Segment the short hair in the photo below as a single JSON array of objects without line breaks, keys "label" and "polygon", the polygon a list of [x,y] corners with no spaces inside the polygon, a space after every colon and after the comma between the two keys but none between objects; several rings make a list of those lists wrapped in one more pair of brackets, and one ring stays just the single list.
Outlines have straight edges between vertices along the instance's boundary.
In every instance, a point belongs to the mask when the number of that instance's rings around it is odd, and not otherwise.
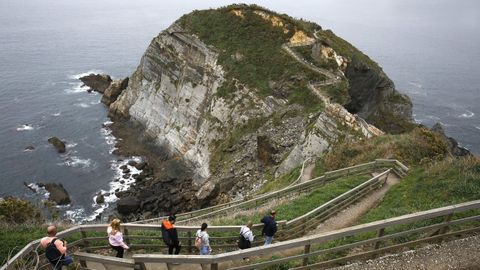
[{"label": "short hair", "polygon": [[201,227],[201,231],[204,231],[208,226],[208,224],[206,223],[202,223]]},{"label": "short hair", "polygon": [[253,223],[250,219],[247,223],[247,227],[249,227],[251,229],[253,227]]},{"label": "short hair", "polygon": [[56,226],[52,225],[51,225],[47,227],[47,234],[50,236],[54,236],[58,233],[57,232]]},{"label": "short hair", "polygon": [[176,220],[176,216],[173,214],[169,216],[168,219],[170,221],[175,221]]}]

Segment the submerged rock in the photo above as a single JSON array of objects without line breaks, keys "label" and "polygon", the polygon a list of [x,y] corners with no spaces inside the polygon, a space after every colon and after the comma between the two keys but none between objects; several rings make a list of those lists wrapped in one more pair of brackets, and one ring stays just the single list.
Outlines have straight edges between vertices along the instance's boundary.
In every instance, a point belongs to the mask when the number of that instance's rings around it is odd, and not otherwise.
[{"label": "submerged rock", "polygon": [[58,205],[65,205],[70,204],[71,200],[68,193],[62,184],[56,183],[47,183],[45,184],[39,184],[39,185],[44,187],[50,194],[49,195],[49,200],[54,202]]},{"label": "submerged rock", "polygon": [[92,73],[88,75],[80,78],[79,78],[84,84],[85,85],[98,92],[103,93],[104,93],[107,88],[109,87],[112,82],[112,80],[110,76],[106,74],[96,74]]},{"label": "submerged rock", "polygon": [[48,142],[52,144],[56,149],[58,152],[59,153],[65,153],[66,149],[65,143],[58,138],[56,137],[52,137],[48,139]]}]

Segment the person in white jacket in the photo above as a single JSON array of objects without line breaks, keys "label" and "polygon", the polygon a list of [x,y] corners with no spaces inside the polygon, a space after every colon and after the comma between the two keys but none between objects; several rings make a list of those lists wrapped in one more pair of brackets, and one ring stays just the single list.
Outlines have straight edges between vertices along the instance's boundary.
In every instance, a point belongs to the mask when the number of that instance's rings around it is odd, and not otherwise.
[{"label": "person in white jacket", "polygon": [[252,243],[253,243],[254,237],[253,233],[251,229],[253,226],[253,222],[251,221],[250,220],[247,224],[247,225],[241,227],[240,232],[240,233],[239,247],[242,249],[250,248]]},{"label": "person in white jacket", "polygon": [[198,242],[199,245],[200,255],[207,255],[211,254],[212,250],[209,243],[209,236],[206,229],[207,229],[208,226],[207,223],[203,223],[201,226],[201,228],[197,231],[196,236],[196,247]]},{"label": "person in white jacket", "polygon": [[130,248],[124,243],[123,239],[123,235],[120,228],[120,220],[118,219],[114,219],[108,227],[107,230],[108,235],[109,243],[112,248],[117,251],[116,257],[121,258],[123,258],[124,250]]}]

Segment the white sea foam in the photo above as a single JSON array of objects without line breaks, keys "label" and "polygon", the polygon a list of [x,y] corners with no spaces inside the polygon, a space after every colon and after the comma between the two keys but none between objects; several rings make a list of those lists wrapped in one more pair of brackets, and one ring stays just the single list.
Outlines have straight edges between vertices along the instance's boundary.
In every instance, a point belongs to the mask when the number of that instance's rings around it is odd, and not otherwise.
[{"label": "white sea foam", "polygon": [[475,126],[476,129],[480,130],[480,126]]},{"label": "white sea foam", "polygon": [[[84,218],[83,217],[83,221],[90,221],[94,220],[110,206],[110,204],[115,202],[119,199],[115,194],[115,192],[120,191],[124,191],[128,189],[135,181],[132,175],[141,173],[143,171],[137,169],[133,166],[128,165],[128,162],[133,160],[137,162],[141,162],[143,160],[139,157],[132,157],[121,161],[117,161],[115,160],[111,161],[111,167],[115,172],[114,182],[112,180],[109,184],[110,189],[108,191],[101,189],[92,199],[92,206],[95,210],[92,214]],[[127,179],[123,178],[123,171],[120,167],[124,166],[125,164],[130,171],[130,175]],[[97,204],[96,201],[98,194],[104,195],[104,202],[100,204]],[[71,215],[75,214],[78,218],[79,213],[72,213]],[[117,181],[117,179],[121,179]]]},{"label": "white sea foam", "polygon": [[72,157],[67,157],[64,162],[63,164],[64,164],[71,167],[78,167],[87,168],[91,166],[92,164],[92,160],[90,159],[82,159],[78,157],[74,156]]},{"label": "white sea foam", "polygon": [[91,70],[86,72],[73,75],[70,75],[69,78],[72,79],[77,79],[77,80],[81,78],[82,77],[92,74],[92,73],[95,74],[103,73],[103,71],[99,70]]},{"label": "white sea foam", "polygon": [[68,143],[67,145],[66,143],[66,148],[69,149],[74,147],[78,145],[77,143]]},{"label": "white sea foam", "polygon": [[410,81],[407,83],[417,88],[423,88],[423,85],[421,83],[417,82]]},{"label": "white sea foam", "polygon": [[28,124],[24,124],[19,126],[15,129],[18,131],[30,131],[35,129],[34,127]]},{"label": "white sea foam", "polygon": [[57,117],[61,115],[61,111],[54,113],[51,115]]},{"label": "white sea foam", "polygon": [[36,193],[42,195],[45,199],[49,199],[48,198],[50,194],[44,187],[40,187],[37,183],[29,183],[31,184],[26,185]]},{"label": "white sea foam", "polygon": [[75,106],[83,108],[87,108],[91,106],[92,105],[88,104],[82,102],[82,103],[75,104]]},{"label": "white sea foam", "polygon": [[86,93],[89,88],[88,86],[84,86],[82,82],[77,82],[73,83],[69,83],[71,84],[71,87],[67,89],[65,89],[65,92],[72,94],[75,93]]},{"label": "white sea foam", "polygon": [[460,118],[472,118],[475,114],[472,112],[468,110],[466,110],[466,112],[458,116]]}]

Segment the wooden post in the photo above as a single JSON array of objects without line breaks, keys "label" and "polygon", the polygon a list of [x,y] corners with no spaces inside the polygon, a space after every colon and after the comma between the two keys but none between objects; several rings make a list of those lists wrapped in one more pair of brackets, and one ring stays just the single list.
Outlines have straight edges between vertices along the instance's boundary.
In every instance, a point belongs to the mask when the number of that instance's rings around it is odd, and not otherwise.
[{"label": "wooden post", "polygon": [[[310,253],[310,249],[311,245],[309,244],[307,245],[305,245],[304,250],[304,254],[308,254]],[[303,266],[304,266],[308,265],[309,258],[307,257],[306,256],[303,260]]]},{"label": "wooden post", "polygon": [[129,247],[130,245],[129,232],[127,228],[124,227],[124,234],[123,232],[125,242]]},{"label": "wooden post", "polygon": [[91,252],[91,249],[89,247],[89,241],[87,239],[87,235],[85,231],[81,231],[81,235],[83,240],[83,242],[85,249],[86,252],[89,253]]},{"label": "wooden post", "polygon": [[188,251],[191,255],[193,252],[192,245],[193,247],[192,240],[192,232],[190,231],[187,232],[188,240],[187,239],[188,247]]},{"label": "wooden post", "polygon": [[211,266],[210,270],[218,270],[218,263],[212,263]]},{"label": "wooden post", "polygon": [[138,263],[136,263],[136,264],[140,270],[147,270],[147,268],[145,264],[146,263],[140,262]]},{"label": "wooden post", "polygon": [[[385,232],[385,228],[382,228],[378,231],[377,236],[379,238],[381,237],[384,236]],[[374,248],[375,250],[379,248],[380,247],[380,243],[383,241],[379,241],[375,242]]]},{"label": "wooden post", "polygon": [[[439,232],[440,236],[441,234],[445,234],[448,231],[449,227],[448,225],[445,226],[440,228]],[[453,216],[453,213],[452,213],[445,216],[444,223],[446,223],[450,222]]]},{"label": "wooden post", "polygon": [[87,268],[87,265],[85,260],[80,260],[80,263],[81,267],[86,268]]}]

